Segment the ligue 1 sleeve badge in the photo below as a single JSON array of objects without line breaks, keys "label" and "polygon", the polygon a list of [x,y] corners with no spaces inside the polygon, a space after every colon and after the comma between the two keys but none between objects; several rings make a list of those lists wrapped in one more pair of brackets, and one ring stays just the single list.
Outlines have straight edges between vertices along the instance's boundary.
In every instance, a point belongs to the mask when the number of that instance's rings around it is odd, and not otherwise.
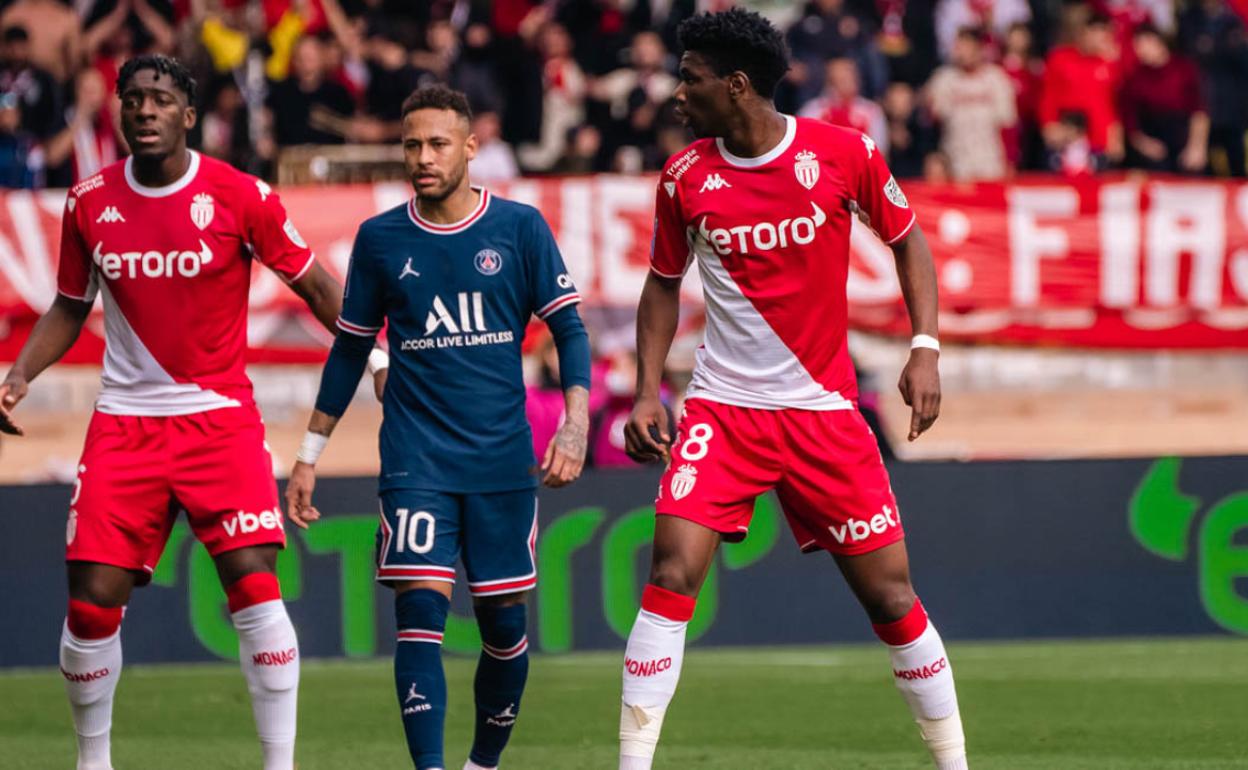
[{"label": "ligue 1 sleeve badge", "polygon": [[476,269],[481,273],[488,276],[497,274],[501,270],[502,264],[502,255],[497,251],[490,249],[483,249],[475,255],[474,262]]},{"label": "ligue 1 sleeve badge", "polygon": [[200,230],[204,230],[212,222],[214,215],[214,202],[212,197],[207,193],[200,193],[195,195],[190,207],[190,215],[193,222]]},{"label": "ligue 1 sleeve badge", "polygon": [[803,150],[796,155],[794,169],[797,180],[808,190],[812,189],[819,179],[820,167],[817,159],[814,153],[808,150]]}]

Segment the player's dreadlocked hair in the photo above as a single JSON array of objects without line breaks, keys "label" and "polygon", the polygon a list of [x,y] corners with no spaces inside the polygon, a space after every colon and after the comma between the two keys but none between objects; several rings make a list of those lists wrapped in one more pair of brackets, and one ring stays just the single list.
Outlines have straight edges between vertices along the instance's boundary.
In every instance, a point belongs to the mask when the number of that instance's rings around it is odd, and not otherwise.
[{"label": "player's dreadlocked hair", "polygon": [[422,109],[452,110],[468,121],[472,121],[472,112],[465,94],[443,85],[438,84],[419,88],[407,97],[401,106],[401,117],[406,117],[409,113]]},{"label": "player's dreadlocked hair", "polygon": [[119,96],[125,90],[136,73],[142,70],[154,70],[158,75],[168,75],[176,87],[186,95],[188,104],[195,105],[197,84],[189,72],[177,59],[159,54],[148,54],[134,57],[125,62],[119,72],[116,89]]},{"label": "player's dreadlocked hair", "polygon": [[770,22],[757,13],[738,8],[718,13],[706,13],[687,18],[678,28],[679,42],[684,50],[696,52],[705,58],[716,74],[722,77],[739,70],[747,75],[754,90],[763,98],[772,98],[777,85],[788,69],[788,53],[781,34]]}]

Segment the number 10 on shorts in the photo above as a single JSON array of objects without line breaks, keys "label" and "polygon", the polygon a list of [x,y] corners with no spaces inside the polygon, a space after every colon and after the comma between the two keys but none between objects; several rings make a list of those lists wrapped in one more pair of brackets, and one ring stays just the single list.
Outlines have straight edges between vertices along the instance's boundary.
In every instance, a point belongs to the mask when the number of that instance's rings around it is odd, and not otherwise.
[{"label": "number 10 on shorts", "polygon": [[[401,553],[407,551],[418,554],[428,553],[433,548],[435,536],[435,520],[433,515],[426,511],[417,511],[413,513],[405,508],[398,508],[395,513],[398,520],[398,525],[395,541],[395,551]],[[422,523],[424,523],[423,538],[421,537]]]}]

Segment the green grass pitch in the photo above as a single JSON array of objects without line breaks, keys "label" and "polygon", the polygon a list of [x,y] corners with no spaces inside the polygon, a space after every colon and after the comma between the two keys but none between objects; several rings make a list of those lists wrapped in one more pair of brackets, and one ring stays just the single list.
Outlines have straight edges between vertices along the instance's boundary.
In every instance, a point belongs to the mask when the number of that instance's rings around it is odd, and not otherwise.
[{"label": "green grass pitch", "polygon": [[[968,644],[950,645],[973,768],[1082,770],[1126,768],[1248,768],[1248,640],[1219,639]],[[907,711],[891,683],[886,655],[877,645],[818,648],[693,649],[687,657],[681,687],[669,712],[655,768],[743,769],[926,768],[930,765]],[[232,664],[130,666],[124,671],[116,706],[113,743],[115,770],[162,768],[257,768],[259,762],[243,680]],[[502,766],[509,770],[615,768],[620,653],[535,656],[521,717]],[[300,770],[408,767],[387,660],[303,662],[298,757]],[[0,674],[0,767],[13,770],[73,768],[73,744],[60,676],[51,669]],[[446,662],[451,698],[447,729],[447,770],[461,768],[471,739],[473,660],[453,658]]]}]

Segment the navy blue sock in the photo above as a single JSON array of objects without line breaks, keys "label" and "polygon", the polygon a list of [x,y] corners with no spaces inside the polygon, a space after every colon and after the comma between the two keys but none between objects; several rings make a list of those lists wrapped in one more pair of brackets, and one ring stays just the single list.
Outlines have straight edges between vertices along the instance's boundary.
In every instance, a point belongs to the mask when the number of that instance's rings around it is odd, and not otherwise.
[{"label": "navy blue sock", "polygon": [[443,737],[447,698],[447,689],[441,658],[441,646],[450,600],[433,590],[417,589],[396,595],[395,605],[398,633],[394,669],[396,690],[406,738],[412,759],[417,770],[444,768]]},{"label": "navy blue sock", "polygon": [[516,720],[528,672],[528,642],[526,634],[526,611],[524,603],[507,606],[478,605],[475,610],[483,642],[483,651],[480,657],[474,683],[477,714],[475,736],[469,759],[483,767],[497,767]]}]

